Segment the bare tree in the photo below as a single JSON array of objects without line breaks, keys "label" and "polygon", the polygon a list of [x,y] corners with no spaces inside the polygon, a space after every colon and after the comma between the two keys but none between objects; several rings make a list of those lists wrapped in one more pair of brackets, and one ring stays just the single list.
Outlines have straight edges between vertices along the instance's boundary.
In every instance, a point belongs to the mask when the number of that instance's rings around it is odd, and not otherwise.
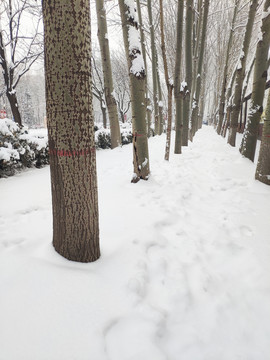
[{"label": "bare tree", "polygon": [[102,78],[102,70],[100,66],[98,66],[96,59],[92,56],[91,61],[92,59],[92,86],[93,96],[98,100],[100,108],[102,114],[103,126],[105,128],[107,128],[107,117],[106,108],[105,95],[104,84]]},{"label": "bare tree", "polygon": [[122,52],[113,52],[111,60],[112,62],[112,68],[115,87],[114,90],[121,121],[124,122],[127,114],[129,112],[131,104],[130,93],[129,81],[128,68],[125,56],[124,51]]},{"label": "bare tree", "polygon": [[[41,6],[32,0],[2,0],[0,6],[0,64],[2,68],[5,87],[5,92],[10,105],[14,120],[20,125],[22,125],[22,121],[16,94],[16,89],[19,82],[23,75],[28,72],[31,67],[43,53],[42,36],[40,25],[41,19]],[[22,24],[30,18],[35,18],[35,26],[32,33],[28,33],[26,29]]]}]

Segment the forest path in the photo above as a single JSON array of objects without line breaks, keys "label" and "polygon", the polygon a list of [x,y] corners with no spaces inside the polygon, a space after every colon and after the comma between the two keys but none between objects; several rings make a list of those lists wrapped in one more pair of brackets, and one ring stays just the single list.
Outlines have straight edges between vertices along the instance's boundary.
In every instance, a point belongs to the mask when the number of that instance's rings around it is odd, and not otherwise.
[{"label": "forest path", "polygon": [[51,245],[52,231],[49,168],[27,171],[12,178],[0,180],[0,293],[0,360],[70,360],[74,359],[83,360],[180,360],[269,360],[270,310],[270,249],[269,234],[270,192],[268,187],[254,180],[255,165],[243,158],[209,127],[203,127],[188,148],[183,148],[183,155],[171,155],[170,162],[164,162],[165,136],[151,138],[149,142],[151,175],[150,180],[132,184],[132,146],[97,152],[100,218],[101,259],[92,264],[80,264],[67,261],[55,253]]}]

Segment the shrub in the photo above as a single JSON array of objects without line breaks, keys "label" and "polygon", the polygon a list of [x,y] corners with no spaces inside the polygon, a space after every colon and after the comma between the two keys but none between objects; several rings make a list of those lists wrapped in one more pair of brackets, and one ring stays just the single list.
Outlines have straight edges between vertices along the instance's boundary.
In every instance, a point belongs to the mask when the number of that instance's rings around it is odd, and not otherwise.
[{"label": "shrub", "polygon": [[10,119],[0,119],[0,177],[14,175],[15,171],[25,167],[29,167],[34,166],[39,167],[48,163],[48,143],[46,135],[41,137],[30,135],[26,127],[20,127]]}]

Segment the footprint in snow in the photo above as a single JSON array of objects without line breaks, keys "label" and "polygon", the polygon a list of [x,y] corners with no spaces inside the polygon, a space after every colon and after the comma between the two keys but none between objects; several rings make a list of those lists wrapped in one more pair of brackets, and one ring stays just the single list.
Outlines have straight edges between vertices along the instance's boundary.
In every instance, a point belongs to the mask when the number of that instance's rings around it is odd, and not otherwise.
[{"label": "footprint in snow", "polygon": [[124,317],[112,320],[105,329],[104,332],[105,345],[107,354],[109,354],[110,360],[147,360],[151,359],[160,360],[166,360],[166,357],[159,347],[159,336],[160,332],[161,316],[156,312],[150,311],[151,315],[149,317],[149,310],[143,312],[135,312],[128,314]]}]

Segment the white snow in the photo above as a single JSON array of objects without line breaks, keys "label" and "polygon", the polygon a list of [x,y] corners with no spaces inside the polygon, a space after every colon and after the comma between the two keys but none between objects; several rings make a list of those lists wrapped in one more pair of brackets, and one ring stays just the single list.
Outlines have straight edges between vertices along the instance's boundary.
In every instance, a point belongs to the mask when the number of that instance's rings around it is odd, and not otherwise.
[{"label": "white snow", "polygon": [[140,76],[141,72],[143,72],[145,69],[144,59],[143,59],[139,32],[136,28],[132,26],[128,26],[128,34],[129,48],[129,52],[133,57],[131,66],[130,71],[132,73],[136,76]]},{"label": "white snow", "polygon": [[186,81],[182,81],[180,87],[180,91],[183,92],[184,91],[186,86],[187,86],[187,82]]},{"label": "white snow", "polygon": [[270,249],[269,234],[270,188],[254,179],[255,165],[241,156],[236,148],[232,148],[210,128],[204,127],[196,136],[193,143],[179,155],[171,154],[169,163],[163,160],[166,140],[165,135],[149,139],[151,178],[131,185],[132,163],[132,145],[97,152],[100,219],[101,257],[96,263],[84,264],[67,261],[56,253],[52,246],[52,223],[49,167],[25,171],[11,178],[0,179],[0,360],[240,360],[270,360],[269,338],[270,334]]},{"label": "white snow", "polygon": [[19,130],[19,129],[18,125],[13,121],[9,119],[5,118],[6,119],[0,119],[0,133],[4,134],[3,135],[11,136],[14,134],[12,133]]}]

